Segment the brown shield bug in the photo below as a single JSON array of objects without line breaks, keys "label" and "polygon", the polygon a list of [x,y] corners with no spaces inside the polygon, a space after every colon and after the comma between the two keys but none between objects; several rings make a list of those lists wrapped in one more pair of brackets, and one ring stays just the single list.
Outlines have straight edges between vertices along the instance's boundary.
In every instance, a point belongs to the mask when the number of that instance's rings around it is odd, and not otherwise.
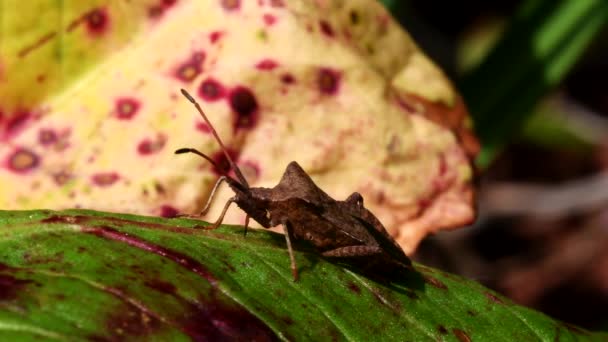
[{"label": "brown shield bug", "polygon": [[[230,177],[226,172],[218,179],[201,214],[202,217],[208,210],[215,193],[222,181],[226,181],[235,194],[226,203],[218,219],[209,229],[215,229],[220,225],[229,206],[235,202],[246,214],[245,230],[251,217],[265,228],[281,225],[285,235],[294,281],[299,279],[291,241],[308,241],[325,257],[342,259],[346,261],[356,260],[377,271],[390,272],[397,269],[409,268],[411,264],[410,260],[376,217],[364,207],[362,196],[356,192],[351,195],[344,201],[336,201],[319,188],[297,162],[293,161],[288,165],[279,183],[273,188],[251,187],[238,167],[233,161],[214,128],[195,99],[182,88],[182,93],[196,108],[207,124],[224,153],[230,166],[237,178]],[[176,154],[193,153],[202,157],[219,169],[213,160],[198,150],[189,148],[175,150]]]}]

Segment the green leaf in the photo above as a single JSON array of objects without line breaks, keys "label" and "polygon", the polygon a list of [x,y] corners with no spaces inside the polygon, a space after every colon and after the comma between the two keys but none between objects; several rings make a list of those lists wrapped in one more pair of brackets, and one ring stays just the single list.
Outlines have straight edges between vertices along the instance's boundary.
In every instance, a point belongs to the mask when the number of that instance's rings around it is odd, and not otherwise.
[{"label": "green leaf", "polygon": [[58,211],[0,211],[0,334],[3,339],[99,339],[186,340],[190,339],[325,340],[417,340],[484,341],[606,339],[608,335],[593,333],[555,321],[540,313],[514,304],[507,299],[471,281],[417,264],[416,271],[384,280],[372,280],[357,272],[328,262],[298,245],[296,256],[301,279],[293,283],[283,236],[265,231],[251,231],[244,238],[242,228],[225,226],[212,231],[202,229],[201,221],[145,217],[80,210]]},{"label": "green leaf", "polygon": [[576,117],[572,115],[568,116],[564,109],[556,104],[548,102],[540,104],[523,127],[521,135],[526,142],[552,149],[564,149],[590,155],[594,152],[594,146],[601,142],[601,138],[596,138],[593,131],[589,128],[590,123],[586,123],[582,120],[576,121]]},{"label": "green leaf", "polygon": [[484,150],[479,160],[480,164],[487,164],[498,149],[508,141],[521,127],[531,114],[533,108],[541,97],[556,86],[573,66],[593,38],[605,25],[608,18],[608,2],[601,0],[589,0],[575,1],[527,0],[521,7],[502,38],[488,55],[482,64],[465,77],[461,83],[462,90],[474,119],[477,131],[484,145]]}]

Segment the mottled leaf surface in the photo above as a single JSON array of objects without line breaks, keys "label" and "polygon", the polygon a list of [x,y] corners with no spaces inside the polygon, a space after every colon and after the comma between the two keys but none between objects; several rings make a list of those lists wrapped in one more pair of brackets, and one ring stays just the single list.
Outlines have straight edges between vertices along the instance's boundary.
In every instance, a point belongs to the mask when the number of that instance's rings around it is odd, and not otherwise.
[{"label": "mottled leaf surface", "polygon": [[282,235],[264,231],[250,231],[245,238],[241,227],[224,226],[214,231],[205,230],[203,222],[183,219],[168,219],[80,210],[58,211],[0,211],[0,335],[4,338],[88,339],[93,340],[137,339],[144,340],[214,340],[229,339],[318,341],[322,340],[355,341],[375,340],[416,341],[530,341],[603,340],[608,336],[593,333],[555,321],[540,313],[514,304],[507,299],[471,281],[419,265],[415,271],[387,278],[365,276],[353,269],[330,263],[314,254],[305,246],[299,246],[296,255],[301,278],[296,284],[292,280],[287,253]]},{"label": "mottled leaf surface", "polygon": [[[198,99],[252,186],[275,186],[288,163],[295,160],[332,196],[341,200],[357,190],[407,252],[411,252],[428,232],[463,226],[474,218],[471,158],[477,150],[464,102],[439,68],[429,60],[379,2],[366,0],[332,1],[288,0],[146,0],[132,1],[98,0],[64,1],[32,0],[25,2],[0,0],[0,186],[0,208],[9,210],[82,208],[169,217],[179,212],[197,212],[220,173],[200,158],[173,155],[172,151],[184,147],[198,148],[221,165],[227,164],[208,128],[178,90],[184,87]],[[231,190],[222,187],[207,219],[216,218]],[[244,213],[230,210],[226,223],[244,223]]]}]

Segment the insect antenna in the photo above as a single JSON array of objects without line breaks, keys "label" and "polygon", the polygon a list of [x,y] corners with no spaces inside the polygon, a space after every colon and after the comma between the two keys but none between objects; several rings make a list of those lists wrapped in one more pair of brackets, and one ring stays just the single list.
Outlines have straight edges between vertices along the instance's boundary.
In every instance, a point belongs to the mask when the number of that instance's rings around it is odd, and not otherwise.
[{"label": "insect antenna", "polygon": [[231,177],[226,171],[221,169],[214,160],[205,154],[193,148],[180,148],[173,153],[178,154],[192,153],[197,155],[205,159],[224,177],[228,178],[237,183],[240,184],[240,182]]},{"label": "insect antenna", "polygon": [[223,172],[218,166],[213,159],[201,152],[195,149],[191,148],[180,148],[173,153],[177,154],[192,153],[200,156],[205,159],[215,167],[218,171],[223,173]]},{"label": "insect antenna", "polygon": [[[213,126],[198,103],[185,89],[181,89],[181,93],[193,104],[209,127],[212,133],[216,139],[220,146],[231,168],[234,172],[239,182],[244,188],[249,188],[249,185],[245,178],[241,172],[232,159],[220,138]],[[194,153],[204,158],[209,161],[218,169],[217,165],[207,156],[200,152],[196,150],[188,148],[183,148],[174,152],[177,154],[191,152],[189,153]]]}]

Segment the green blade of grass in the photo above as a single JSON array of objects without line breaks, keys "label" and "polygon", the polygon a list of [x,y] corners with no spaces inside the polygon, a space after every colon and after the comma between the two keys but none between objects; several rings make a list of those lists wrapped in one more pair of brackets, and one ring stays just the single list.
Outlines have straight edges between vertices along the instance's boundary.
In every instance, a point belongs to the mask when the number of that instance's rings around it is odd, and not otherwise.
[{"label": "green blade of grass", "polygon": [[529,0],[524,3],[515,16],[505,34],[481,64],[464,77],[461,83],[461,87],[475,122],[477,132],[484,145],[484,150],[478,161],[482,166],[488,163],[499,148],[518,131],[531,114],[534,106],[541,97],[556,86],[573,66],[595,35],[604,27],[608,17],[608,2],[601,0],[561,1],[539,0]]}]

